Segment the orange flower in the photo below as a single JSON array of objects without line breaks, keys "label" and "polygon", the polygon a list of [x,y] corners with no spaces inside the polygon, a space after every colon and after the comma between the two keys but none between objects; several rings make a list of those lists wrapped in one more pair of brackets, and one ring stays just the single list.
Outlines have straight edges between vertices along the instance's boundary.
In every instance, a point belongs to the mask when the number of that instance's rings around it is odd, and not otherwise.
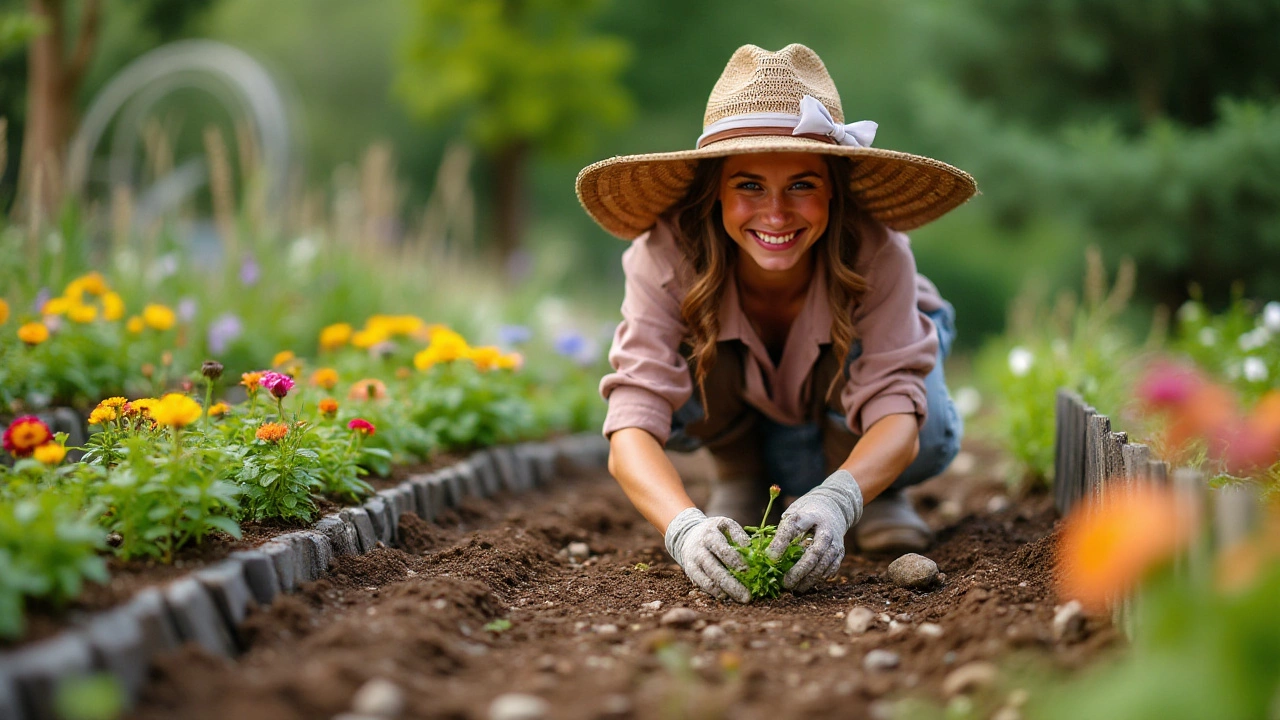
[{"label": "orange flower", "polygon": [[33,453],[34,459],[46,465],[51,466],[59,464],[65,458],[67,451],[64,446],[56,442],[48,442],[36,448]]},{"label": "orange flower", "polygon": [[145,416],[149,416],[151,412],[160,401],[153,398],[143,398],[131,401],[128,405],[132,411]]},{"label": "orange flower", "polygon": [[320,333],[319,342],[321,351],[330,351],[335,350],[344,346],[350,341],[353,333],[353,328],[350,324],[344,323],[337,323],[324,327]]},{"label": "orange flower", "polygon": [[366,378],[357,381],[353,384],[348,394],[348,399],[363,401],[385,399],[387,395],[387,389],[385,383],[374,378]]},{"label": "orange flower", "polygon": [[98,405],[91,413],[88,419],[88,425],[105,425],[109,422],[116,420],[118,416],[117,412],[115,408]]},{"label": "orange flower", "polygon": [[283,439],[288,433],[288,426],[282,423],[265,423],[260,426],[256,432],[256,438],[262,441],[272,443],[276,443]]},{"label": "orange flower", "polygon": [[335,415],[339,408],[338,402],[332,398],[324,398],[318,403],[318,408],[322,415],[327,417],[331,417]]},{"label": "orange flower", "polygon": [[3,448],[16,457],[27,457],[34,450],[52,439],[52,433],[46,424],[35,416],[22,416],[14,420],[5,431],[3,435]]},{"label": "orange flower", "polygon": [[2,298],[0,298],[0,324],[4,324],[8,319],[10,315],[10,309],[8,303]]},{"label": "orange flower", "polygon": [[17,332],[18,338],[27,345],[33,347],[47,341],[50,335],[49,330],[43,323],[37,322],[33,322],[22,325]]},{"label": "orange flower", "polygon": [[120,408],[127,403],[127,398],[116,396],[102,400],[99,404],[99,407]]},{"label": "orange flower", "polygon": [[479,370],[486,371],[493,369],[497,367],[502,354],[498,347],[491,346],[483,346],[481,347],[469,348],[466,353],[466,357],[472,361]]},{"label": "orange flower", "polygon": [[1112,600],[1134,588],[1149,570],[1171,557],[1194,537],[1196,530],[1195,508],[1187,499],[1167,489],[1145,485],[1110,490],[1100,503],[1079,506],[1064,522],[1058,550],[1060,596],[1065,599],[1078,599],[1091,611],[1103,611]]},{"label": "orange flower", "polygon": [[337,371],[331,368],[319,368],[311,375],[311,383],[326,390],[331,390],[337,385],[339,378]]},{"label": "orange flower", "polygon": [[271,367],[279,367],[283,366],[296,358],[296,354],[291,351],[285,350],[275,354],[272,360]]},{"label": "orange flower", "polygon": [[230,412],[230,406],[224,402],[217,402],[210,406],[207,414],[211,417],[217,417],[225,415]]},{"label": "orange flower", "polygon": [[260,387],[260,382],[264,373],[261,371],[248,372],[242,373],[242,379],[240,384],[245,387],[250,397],[255,396]]}]

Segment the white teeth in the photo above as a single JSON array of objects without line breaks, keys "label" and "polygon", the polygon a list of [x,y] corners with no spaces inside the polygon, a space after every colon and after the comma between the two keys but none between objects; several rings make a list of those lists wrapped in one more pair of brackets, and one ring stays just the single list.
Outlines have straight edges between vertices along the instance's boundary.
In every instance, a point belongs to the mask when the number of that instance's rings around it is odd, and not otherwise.
[{"label": "white teeth", "polygon": [[769,244],[779,245],[784,244],[793,239],[796,234],[794,231],[788,234],[777,236],[767,235],[758,231],[753,231],[759,239]]}]

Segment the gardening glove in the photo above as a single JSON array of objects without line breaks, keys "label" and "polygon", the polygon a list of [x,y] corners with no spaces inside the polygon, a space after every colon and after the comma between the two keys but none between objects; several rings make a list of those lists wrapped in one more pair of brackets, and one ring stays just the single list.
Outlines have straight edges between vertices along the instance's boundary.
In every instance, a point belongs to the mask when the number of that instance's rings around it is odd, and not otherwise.
[{"label": "gardening glove", "polygon": [[728,540],[746,547],[751,539],[738,523],[728,517],[718,516],[709,518],[695,506],[681,512],[670,522],[665,534],[665,544],[668,551],[695,585],[717,599],[729,597],[743,604],[750,602],[750,591],[730,573],[729,568],[740,571],[747,570],[746,562]]},{"label": "gardening glove", "polygon": [[813,531],[813,540],[800,559],[783,578],[783,587],[798,592],[803,592],[813,588],[818,583],[835,575],[844,556],[844,535],[861,518],[863,507],[862,493],[856,481],[848,471],[841,469],[832,474],[822,483],[793,502],[782,515],[773,541],[765,551],[769,558],[779,558],[792,540]]}]

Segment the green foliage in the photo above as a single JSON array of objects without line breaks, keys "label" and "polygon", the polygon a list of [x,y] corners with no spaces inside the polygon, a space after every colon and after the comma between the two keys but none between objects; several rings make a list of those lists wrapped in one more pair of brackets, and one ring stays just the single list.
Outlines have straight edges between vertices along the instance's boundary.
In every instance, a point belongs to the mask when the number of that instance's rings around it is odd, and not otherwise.
[{"label": "green foliage", "polygon": [[39,17],[27,12],[0,11],[0,58],[25,46],[32,39],[46,31],[46,27]]},{"label": "green foliage", "polygon": [[121,717],[129,703],[125,691],[116,676],[109,673],[96,673],[89,675],[69,678],[59,683],[56,692],[55,701],[58,717],[68,720],[115,720]]},{"label": "green foliage", "polygon": [[0,499],[0,637],[11,638],[19,637],[23,629],[23,606],[26,598],[41,598],[60,605],[78,596],[85,579],[104,584],[108,579],[106,563],[97,553],[105,548],[105,533],[84,516],[73,497],[59,492],[46,492],[26,499]]},{"label": "green foliage", "polygon": [[295,423],[287,423],[287,433],[278,441],[255,439],[246,442],[234,451],[239,467],[234,477],[244,490],[244,517],[253,520],[276,519],[310,522],[318,509],[313,495],[324,487],[322,464],[318,452],[307,445],[315,444],[310,429]]},{"label": "green foliage", "polygon": [[1192,287],[1193,298],[1177,311],[1175,331],[1170,344],[1171,350],[1190,358],[1216,380],[1227,382],[1248,404],[1252,404],[1277,385],[1280,373],[1280,304],[1274,301],[1263,308],[1245,298],[1238,287],[1234,293],[1234,301],[1228,309],[1218,314],[1211,313],[1201,300],[1198,288]]},{"label": "green foliage", "polygon": [[519,439],[532,433],[534,417],[530,405],[519,393],[515,382],[506,371],[482,372],[466,361],[436,364],[426,372],[426,379],[413,390],[410,399],[413,421],[428,432],[439,448],[450,450],[486,446]]},{"label": "green foliage", "polygon": [[495,633],[501,633],[511,629],[512,623],[509,619],[503,618],[498,618],[482,626],[484,630]]},{"label": "green foliage", "polygon": [[744,528],[750,536],[749,545],[735,547],[748,566],[746,571],[731,571],[749,590],[751,598],[763,598],[770,599],[778,597],[783,591],[782,580],[785,575],[798,561],[805,551],[802,538],[794,538],[776,561],[765,552],[776,536],[777,526],[767,524],[772,505],[780,491],[776,485],[770,488],[770,500],[767,506],[760,526],[749,526]]}]

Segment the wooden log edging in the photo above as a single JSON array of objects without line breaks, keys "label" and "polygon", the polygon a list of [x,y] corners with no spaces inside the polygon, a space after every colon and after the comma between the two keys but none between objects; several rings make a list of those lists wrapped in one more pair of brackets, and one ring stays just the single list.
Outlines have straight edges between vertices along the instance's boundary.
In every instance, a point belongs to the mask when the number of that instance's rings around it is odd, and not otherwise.
[{"label": "wooden log edging", "polygon": [[457,506],[467,497],[487,498],[501,492],[520,494],[552,486],[565,467],[598,468],[607,465],[608,446],[601,436],[583,434],[543,443],[527,443],[478,450],[463,461],[428,474],[412,476],[394,487],[381,490],[362,504],[320,518],[311,529],[281,534],[252,549],[234,552],[226,559],[194,571],[163,586],[143,589],[126,603],[94,615],[52,637],[0,655],[0,720],[56,720],[54,703],[61,684],[92,673],[109,673],[119,682],[130,708],[137,701],[155,657],[190,641],[215,654],[233,658],[246,648],[238,628],[254,605],[267,607],[278,597],[326,575],[334,557],[367,553],[381,545],[394,546],[398,541],[398,519],[407,512],[433,523],[442,511]]}]

